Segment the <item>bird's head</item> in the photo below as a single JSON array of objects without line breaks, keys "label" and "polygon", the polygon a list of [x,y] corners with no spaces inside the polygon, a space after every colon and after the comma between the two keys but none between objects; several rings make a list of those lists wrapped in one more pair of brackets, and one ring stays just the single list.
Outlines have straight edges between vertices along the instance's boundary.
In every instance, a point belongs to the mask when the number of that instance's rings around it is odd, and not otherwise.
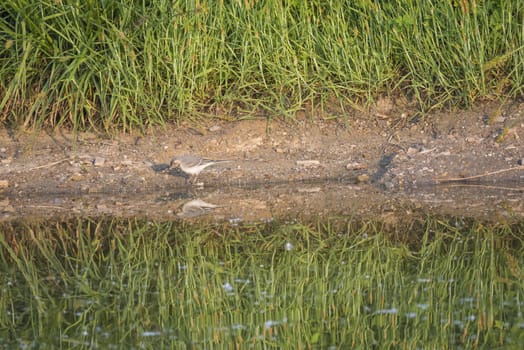
[{"label": "bird's head", "polygon": [[171,168],[180,166],[181,162],[181,161],[178,157],[174,157],[176,158],[173,158],[170,164],[170,166]]}]

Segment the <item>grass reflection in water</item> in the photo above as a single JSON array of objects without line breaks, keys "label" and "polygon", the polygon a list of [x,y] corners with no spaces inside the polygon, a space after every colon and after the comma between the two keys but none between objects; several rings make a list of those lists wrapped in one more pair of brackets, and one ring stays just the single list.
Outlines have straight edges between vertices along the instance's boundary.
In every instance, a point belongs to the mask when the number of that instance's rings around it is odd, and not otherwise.
[{"label": "grass reflection in water", "polygon": [[367,348],[371,347],[420,348],[484,348],[515,346],[524,342],[524,324],[522,295],[524,291],[523,244],[524,223],[492,224],[432,218],[395,229],[384,230],[378,223],[333,221],[310,224],[248,224],[240,226],[111,219],[85,219],[51,223],[3,223],[0,227],[0,279],[2,290],[0,301],[0,343],[5,348],[99,347],[130,348]]}]

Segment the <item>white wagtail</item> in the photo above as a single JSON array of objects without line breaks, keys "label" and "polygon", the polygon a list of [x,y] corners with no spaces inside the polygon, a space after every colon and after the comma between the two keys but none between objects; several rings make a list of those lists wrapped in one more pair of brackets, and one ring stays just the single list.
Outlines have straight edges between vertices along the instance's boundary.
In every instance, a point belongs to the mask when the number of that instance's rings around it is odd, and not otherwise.
[{"label": "white wagtail", "polygon": [[209,203],[199,199],[195,199],[185,203],[182,207],[180,212],[176,216],[184,218],[189,218],[203,215],[210,211],[220,207],[220,206]]},{"label": "white wagtail", "polygon": [[232,162],[229,160],[211,160],[189,155],[183,155],[174,157],[170,165],[171,168],[175,167],[179,167],[182,171],[188,175],[197,177],[199,173],[208,167],[219,163]]}]

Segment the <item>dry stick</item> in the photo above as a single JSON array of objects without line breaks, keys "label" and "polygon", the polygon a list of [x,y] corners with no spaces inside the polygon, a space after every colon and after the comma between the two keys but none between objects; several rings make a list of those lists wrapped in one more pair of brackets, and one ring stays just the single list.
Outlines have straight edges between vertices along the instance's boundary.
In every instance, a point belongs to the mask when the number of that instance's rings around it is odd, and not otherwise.
[{"label": "dry stick", "polygon": [[435,178],[436,183],[437,182],[451,182],[468,180],[483,177],[497,174],[509,171],[516,170],[520,170],[518,169],[524,170],[524,166],[518,166],[516,167],[508,168],[486,173],[481,175],[476,175],[467,177],[457,178]]},{"label": "dry stick", "polygon": [[92,158],[91,156],[83,155],[79,156],[71,156],[52,163],[50,163],[28,169],[24,171],[31,171],[35,170],[52,166],[62,163],[62,162],[75,159],[76,157],[81,158]]},{"label": "dry stick", "polygon": [[28,207],[43,209],[48,209],[65,210],[69,210],[69,208],[60,207],[56,206],[42,205],[32,205]]},{"label": "dry stick", "polygon": [[486,185],[472,184],[453,184],[448,186],[449,187],[473,187],[489,189],[505,190],[510,191],[524,191],[524,187],[516,187],[516,188],[497,186]]},{"label": "dry stick", "polygon": [[31,171],[39,169],[56,165],[65,161],[73,159],[70,157],[68,157],[52,163],[50,163],[43,165],[35,167],[28,169],[27,170],[27,171]]}]

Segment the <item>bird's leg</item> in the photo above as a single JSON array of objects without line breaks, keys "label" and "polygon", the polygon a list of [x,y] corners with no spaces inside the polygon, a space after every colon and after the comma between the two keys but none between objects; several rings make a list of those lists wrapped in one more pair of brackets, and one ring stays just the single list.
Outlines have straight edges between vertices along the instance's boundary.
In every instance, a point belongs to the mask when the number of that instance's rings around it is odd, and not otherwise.
[{"label": "bird's leg", "polygon": [[197,183],[198,182],[196,182],[198,178],[198,174],[194,175],[189,176],[189,183],[193,185]]}]

